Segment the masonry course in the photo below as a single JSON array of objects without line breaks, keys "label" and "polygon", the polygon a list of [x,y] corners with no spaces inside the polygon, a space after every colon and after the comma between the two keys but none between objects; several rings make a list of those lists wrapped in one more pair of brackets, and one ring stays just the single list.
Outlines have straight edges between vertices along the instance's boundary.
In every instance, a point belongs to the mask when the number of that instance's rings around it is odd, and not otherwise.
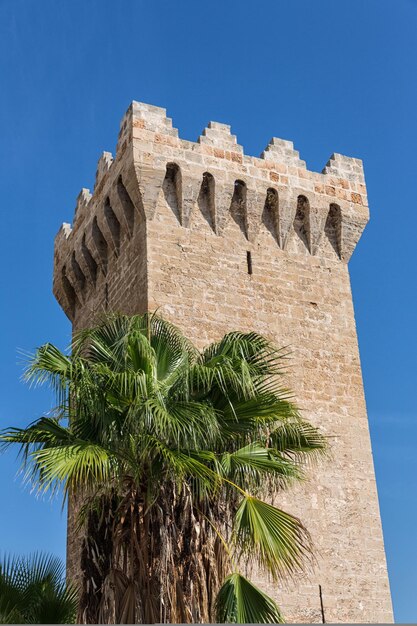
[{"label": "masonry course", "polygon": [[[211,121],[196,143],[181,139],[163,109],[134,101],[122,120],[115,157],[105,151],[99,161],[93,193],[83,188],[78,197],[73,225],[63,224],[55,239],[54,294],[76,330],[92,324],[104,311],[119,311],[131,314],[157,310],[180,327],[200,348],[231,330],[256,330],[291,350],[287,380],[305,417],[330,436],[332,457],[310,470],[308,482],[285,493],[271,494],[272,501],[300,517],[311,532],[316,550],[316,566],[281,588],[251,568],[252,578],[279,602],[289,622],[331,622],[392,622],[393,619],[348,269],[347,264],[369,218],[365,179],[361,160],[333,154],[321,173],[309,171],[290,141],[273,137],[259,158],[246,155],[228,125]],[[70,504],[68,539],[68,571],[77,577],[80,537],[72,531],[76,505]]]}]

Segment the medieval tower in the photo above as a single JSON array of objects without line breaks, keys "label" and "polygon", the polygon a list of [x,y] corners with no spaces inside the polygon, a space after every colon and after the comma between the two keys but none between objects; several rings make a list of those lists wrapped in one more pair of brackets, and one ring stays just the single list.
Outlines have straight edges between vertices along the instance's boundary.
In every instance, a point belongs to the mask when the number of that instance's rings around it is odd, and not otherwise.
[{"label": "medieval tower", "polygon": [[[321,173],[309,172],[290,141],[273,138],[259,158],[246,155],[227,125],[211,121],[197,143],[182,140],[163,109],[134,101],[123,118],[115,157],[106,152],[100,157],[93,194],[84,188],[78,196],[73,228],[64,223],[55,240],[54,294],[76,330],[89,325],[104,310],[139,313],[155,309],[179,326],[200,348],[231,330],[253,330],[271,337],[278,346],[290,346],[292,355],[288,382],[305,417],[331,437],[332,455],[313,470],[310,482],[279,497],[288,511],[300,517],[312,535],[318,560],[315,569],[283,590],[261,576],[251,578],[277,600],[288,620],[296,622],[392,622],[392,611],[347,263],[369,218],[362,161],[334,153]],[[68,570],[76,571],[78,539],[69,523]]]}]

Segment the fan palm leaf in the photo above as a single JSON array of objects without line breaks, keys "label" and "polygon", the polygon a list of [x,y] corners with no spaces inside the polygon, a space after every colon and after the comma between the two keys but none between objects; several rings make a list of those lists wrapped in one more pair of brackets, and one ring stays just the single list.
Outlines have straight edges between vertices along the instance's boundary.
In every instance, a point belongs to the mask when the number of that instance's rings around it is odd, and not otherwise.
[{"label": "fan palm leaf", "polygon": [[65,570],[61,561],[55,557],[40,553],[36,553],[27,557],[4,557],[0,562],[0,623],[74,623],[77,607],[77,596],[75,590],[66,585],[64,576]]},{"label": "fan palm leaf", "polygon": [[239,573],[234,573],[227,577],[219,591],[216,602],[216,619],[220,623],[261,624],[280,624],[285,622],[281,613],[275,602],[252,583]]},{"label": "fan palm leaf", "polygon": [[304,560],[311,555],[311,541],[308,533],[300,520],[268,503],[251,496],[245,496],[242,500],[234,520],[234,541],[242,553],[250,557],[255,557],[261,565],[269,570],[275,580],[282,580],[285,576],[301,571]]}]

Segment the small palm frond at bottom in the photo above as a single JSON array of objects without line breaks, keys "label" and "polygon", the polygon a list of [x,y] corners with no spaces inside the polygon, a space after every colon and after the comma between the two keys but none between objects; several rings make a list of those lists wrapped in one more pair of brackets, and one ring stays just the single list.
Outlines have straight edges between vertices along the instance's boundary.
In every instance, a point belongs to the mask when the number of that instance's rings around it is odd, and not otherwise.
[{"label": "small palm frond at bottom", "polygon": [[284,623],[283,617],[277,604],[268,596],[239,573],[234,573],[227,577],[219,591],[216,601],[216,618],[219,623],[258,624]]},{"label": "small palm frond at bottom", "polygon": [[54,585],[50,581],[46,580],[31,589],[32,602],[28,607],[26,611],[26,619],[27,623],[49,624],[67,624],[74,623],[76,617],[78,602],[78,596],[75,588],[67,587],[63,583],[58,587]]},{"label": "small palm frond at bottom", "polygon": [[23,617],[20,612],[23,602],[23,595],[21,589],[11,580],[11,576],[14,571],[16,565],[17,559],[10,557],[4,557],[0,562],[0,624],[22,623]]},{"label": "small palm frond at bottom", "polygon": [[40,553],[36,553],[25,557],[6,557],[0,560],[0,623],[73,623],[76,617],[77,603],[77,594],[75,589],[66,586],[64,577],[65,569],[63,564],[58,558]]}]

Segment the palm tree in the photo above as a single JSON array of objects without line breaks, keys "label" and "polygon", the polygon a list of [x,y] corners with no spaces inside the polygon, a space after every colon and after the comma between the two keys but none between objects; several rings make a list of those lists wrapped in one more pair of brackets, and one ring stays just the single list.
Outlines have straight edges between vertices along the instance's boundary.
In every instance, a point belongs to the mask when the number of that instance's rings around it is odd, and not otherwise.
[{"label": "palm tree", "polygon": [[277,605],[241,574],[240,565],[251,559],[270,572],[275,582],[300,571],[311,556],[311,538],[300,521],[264,500],[266,495],[304,478],[303,460],[325,452],[326,441],[319,431],[301,418],[282,382],[284,355],[265,338],[255,333],[230,333],[200,353],[175,326],[154,315],[128,317],[119,315],[105,319],[97,326],[75,336],[70,357],[48,343],[37,350],[29,365],[26,378],[37,383],[50,383],[57,394],[58,406],[53,417],[43,417],[25,429],[10,428],[0,436],[4,444],[19,443],[28,475],[41,492],[62,490],[83,503],[77,519],[84,529],[81,563],[82,585],[78,620],[83,623],[188,622],[279,622],[283,620]]},{"label": "palm tree", "polygon": [[3,558],[0,562],[0,623],[5,624],[35,623],[44,624],[57,624],[74,623],[77,609],[77,596],[75,590],[66,586],[64,577],[65,569],[59,558],[36,553],[27,557]]}]

